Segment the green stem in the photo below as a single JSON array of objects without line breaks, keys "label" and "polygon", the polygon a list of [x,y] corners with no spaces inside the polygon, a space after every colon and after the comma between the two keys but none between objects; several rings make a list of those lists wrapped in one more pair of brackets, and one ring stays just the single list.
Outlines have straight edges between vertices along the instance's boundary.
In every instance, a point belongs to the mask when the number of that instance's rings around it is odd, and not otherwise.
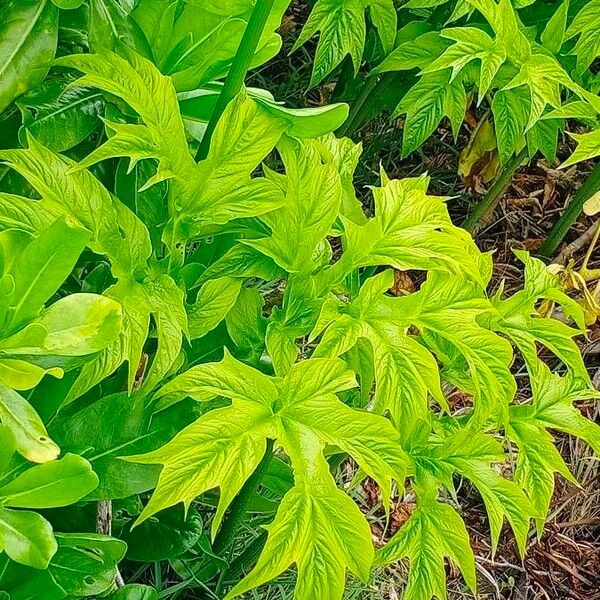
[{"label": "green stem", "polygon": [[345,92],[348,85],[348,82],[354,79],[354,66],[352,60],[348,54],[344,59],[332,93],[332,101],[339,101]]},{"label": "green stem", "polygon": [[546,257],[550,257],[555,251],[562,241],[572,225],[574,224],[581,213],[585,202],[597,192],[600,190],[600,163],[597,163],[586,179],[577,191],[557,222],[551,230],[546,240],[540,249],[540,255]]},{"label": "green stem", "polygon": [[378,76],[370,75],[365,84],[362,88],[356,100],[352,105],[347,119],[343,125],[337,130],[336,134],[340,137],[348,136],[355,132],[360,125],[363,119],[363,115],[368,109],[369,105],[368,100],[371,94],[376,88],[378,80]]},{"label": "green stem", "polygon": [[261,461],[250,477],[246,481],[239,493],[233,501],[231,505],[227,516],[223,522],[214,541],[213,550],[217,555],[221,555],[226,551],[233,541],[240,524],[245,516],[248,504],[252,496],[261,482],[270,464],[273,457],[273,450],[274,444],[273,440],[268,440],[265,453]]},{"label": "green stem", "polygon": [[225,581],[228,582],[231,580],[237,581],[241,573],[244,573],[248,567],[255,563],[265,544],[268,536],[267,532],[264,528],[255,539],[253,539],[246,547],[241,554],[232,561],[230,566],[227,570]]},{"label": "green stem", "polygon": [[229,103],[240,91],[243,85],[245,77],[255,53],[269,15],[274,4],[274,0],[258,0],[249,19],[224,85],[211,116],[196,155],[196,161],[203,160],[207,157],[213,133],[222,114]]},{"label": "green stem", "polygon": [[496,207],[502,196],[508,188],[516,171],[528,154],[526,147],[523,150],[511,158],[501,171],[488,191],[475,207],[473,211],[467,218],[461,226],[468,231],[472,232],[480,220],[492,212]]}]

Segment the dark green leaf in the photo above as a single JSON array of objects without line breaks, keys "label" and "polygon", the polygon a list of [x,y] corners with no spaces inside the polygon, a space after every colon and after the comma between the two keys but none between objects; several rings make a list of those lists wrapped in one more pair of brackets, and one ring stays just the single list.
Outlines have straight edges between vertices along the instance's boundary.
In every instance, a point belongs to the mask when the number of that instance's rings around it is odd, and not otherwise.
[{"label": "dark green leaf", "polygon": [[25,131],[29,132],[41,143],[55,151],[64,151],[78,144],[90,135],[99,123],[98,117],[102,114],[105,104],[102,94],[96,90],[80,87],[67,87],[68,81],[56,79],[50,79],[38,88],[21,97],[17,102],[23,116],[23,126],[20,132],[20,140],[22,144],[26,144]]},{"label": "dark green leaf", "polygon": [[129,532],[126,530],[121,537],[128,545],[127,558],[135,561],[148,562],[156,562],[175,558],[182,554],[195,545],[203,533],[203,526],[200,514],[192,507],[185,516],[181,507],[174,507],[163,511],[138,526]]},{"label": "dark green leaf", "polygon": [[17,97],[38,84],[46,75],[56,52],[58,29],[58,9],[48,0],[8,0],[0,6],[0,65],[0,113]]}]

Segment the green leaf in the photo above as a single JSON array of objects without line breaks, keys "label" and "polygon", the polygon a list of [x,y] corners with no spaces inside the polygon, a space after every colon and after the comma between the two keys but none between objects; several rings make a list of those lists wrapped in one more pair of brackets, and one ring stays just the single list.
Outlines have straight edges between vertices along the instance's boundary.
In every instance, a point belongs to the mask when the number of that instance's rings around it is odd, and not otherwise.
[{"label": "green leaf", "polygon": [[86,158],[79,166],[87,166],[105,158],[116,156],[132,156],[134,162],[142,158],[153,158],[159,161],[158,171],[145,186],[149,186],[165,179],[171,179],[171,197],[178,199],[173,202],[174,218],[173,229],[175,242],[186,241],[198,236],[208,224],[224,224],[235,218],[260,215],[282,205],[281,193],[278,187],[261,177],[251,178],[251,174],[263,158],[273,149],[285,127],[285,122],[274,118],[265,110],[242,93],[228,105],[217,126],[207,159],[196,165],[189,151],[173,85],[170,78],[162,76],[149,61],[130,51],[126,53],[127,60],[112,53],[106,53],[101,56],[75,55],[60,60],[60,65],[73,67],[85,73],[78,85],[98,87],[121,98],[140,114],[146,125],[130,125],[108,124],[116,133],[103,145]]},{"label": "green leaf", "polygon": [[299,139],[308,138],[318,138],[337,130],[347,119],[349,110],[347,105],[339,103],[299,109],[287,107],[257,96],[256,101],[279,120],[287,121],[286,133],[292,137]]},{"label": "green leaf", "polygon": [[345,222],[344,254],[331,271],[339,276],[346,276],[360,266],[389,265],[401,270],[412,269],[467,273],[477,280],[481,280],[480,266],[473,255],[477,252],[470,237],[459,228],[454,226],[450,220],[444,198],[430,196],[426,193],[430,178],[424,177],[389,181],[384,173],[383,187],[372,188],[375,201],[375,216],[364,225],[360,226],[350,221]]},{"label": "green leaf", "polygon": [[344,217],[360,225],[366,223],[366,217],[363,210],[361,202],[357,198],[353,179],[355,171],[358,165],[363,145],[355,143],[348,138],[338,138],[334,135],[327,135],[318,140],[331,156],[332,161],[339,173],[343,191],[342,202],[340,210],[340,214]]},{"label": "green leaf", "polygon": [[442,30],[441,35],[456,42],[437,59],[427,66],[425,73],[452,68],[452,80],[473,60],[480,60],[480,76],[478,90],[479,104],[488,91],[499,69],[507,58],[506,51],[498,37],[493,39],[483,30],[473,27],[463,27],[459,28],[449,28]]},{"label": "green leaf", "polygon": [[361,338],[368,340],[372,350],[376,384],[374,411],[380,414],[389,413],[400,432],[403,445],[407,443],[413,428],[421,420],[427,420],[429,411],[428,394],[432,395],[443,407],[447,406],[441,390],[438,367],[434,358],[415,336],[409,335],[403,323],[396,323],[395,299],[383,295],[394,284],[392,271],[387,271],[365,281],[356,300],[348,307],[336,307],[328,319],[329,304],[323,305],[322,316],[312,336],[320,333],[324,319],[328,322],[314,356],[337,356],[348,351]]},{"label": "green leaf", "polygon": [[565,168],[579,162],[600,156],[600,128],[587,133],[579,134],[569,133],[570,137],[576,140],[577,144],[577,148],[576,149],[567,160],[562,163],[561,168]]},{"label": "green leaf", "polygon": [[251,363],[258,362],[252,359],[259,359],[264,350],[267,322],[262,313],[264,302],[259,291],[254,288],[242,288],[235,303],[225,318],[226,325],[229,335],[237,347],[239,353]]},{"label": "green leaf", "polygon": [[73,171],[76,163],[65,157],[51,152],[28,135],[29,149],[0,151],[0,158],[27,179],[43,198],[39,201],[33,201],[39,208],[57,215],[64,215],[69,221],[92,232],[86,244],[95,252],[109,257],[114,276],[118,278],[130,278],[131,274],[145,269],[151,250],[148,232],[142,222],[121,203],[87,170]]},{"label": "green leaf", "polygon": [[277,388],[270,378],[250,366],[235,360],[226,349],[224,357],[220,363],[205,363],[192,368],[168,382],[155,395],[155,399],[163,400],[167,398],[172,402],[188,397],[200,402],[207,401],[217,396],[223,396],[231,399],[257,403],[267,406],[275,401],[278,394]]},{"label": "green leaf", "polygon": [[[537,345],[541,344],[549,349],[564,362],[566,366],[584,381],[589,382],[589,376],[578,347],[572,338],[581,333],[585,326],[584,314],[579,304],[565,294],[557,276],[551,273],[543,262],[522,251],[515,251],[516,256],[525,264],[525,288],[506,300],[494,302],[502,318],[495,324],[495,329],[510,338],[523,354],[528,370],[532,378],[537,371],[540,360],[537,355]],[[549,299],[561,305],[566,316],[574,318],[580,329],[575,329],[556,319],[542,317],[536,310],[536,305],[539,299]]]},{"label": "green leaf", "polygon": [[357,507],[348,496],[336,488],[325,460],[320,456],[314,459],[312,481],[299,483],[283,498],[274,521],[267,528],[270,535],[254,569],[225,598],[229,600],[265,583],[281,574],[294,562],[297,566],[298,574],[294,597],[299,600],[322,598],[341,600],[345,585],[345,570],[349,570],[363,580],[367,582],[374,554],[369,526]]},{"label": "green leaf", "polygon": [[436,129],[444,116],[449,116],[455,135],[459,134],[458,130],[464,118],[467,106],[467,99],[462,78],[457,76],[452,80],[450,69],[432,73],[425,73],[401,100],[394,111],[394,117],[405,113],[404,134],[401,156],[405,157],[418,148]]},{"label": "green leaf", "polygon": [[128,167],[128,158],[123,158],[119,162],[115,175],[115,194],[126,206],[138,216],[148,229],[152,247],[157,250],[161,247],[161,234],[168,220],[167,183],[163,182],[142,191],[144,185],[157,171],[151,161],[141,161],[130,171]]},{"label": "green leaf", "polygon": [[59,152],[70,149],[86,139],[96,128],[99,122],[99,116],[103,113],[105,104],[102,94],[89,88],[69,87],[66,82],[58,79],[51,79],[46,81],[39,87],[18,99],[17,104],[22,113],[23,125],[20,131],[20,139],[22,143],[26,142],[25,130],[46,147]]},{"label": "green leaf", "polygon": [[116,566],[124,556],[126,551],[126,544],[120,540],[103,535],[91,534],[57,534],[58,550],[52,560],[49,568],[55,581],[71,596],[85,597],[103,594],[113,588],[116,577]]},{"label": "green leaf", "polygon": [[13,0],[3,3],[0,9],[0,21],[4,24],[0,34],[0,113],[18,96],[39,84],[46,76],[56,52],[58,32],[58,10],[49,0]]},{"label": "green leaf", "polygon": [[46,369],[26,361],[17,359],[0,359],[0,382],[10,388],[21,391],[31,389],[38,385],[46,374],[52,375],[58,378],[62,378],[63,374],[63,370],[59,367],[53,367]]},{"label": "green leaf", "polygon": [[94,534],[56,534],[58,548],[46,570],[42,571],[23,566],[7,560],[3,561],[0,555],[0,585],[10,591],[10,598],[16,600],[39,600],[87,597],[106,594],[114,588],[116,576],[116,565],[122,558],[125,552],[125,545],[121,541],[106,536]]},{"label": "green leaf", "polygon": [[289,272],[307,271],[313,269],[318,246],[324,241],[339,213],[342,197],[341,183],[335,166],[320,155],[316,146],[308,142],[302,143],[285,138],[278,144],[286,169],[285,205],[262,218],[272,231],[271,237],[255,240],[249,240],[245,242],[272,258],[278,265]]},{"label": "green leaf", "polygon": [[525,554],[530,519],[542,517],[518,485],[514,482],[501,476],[491,464],[505,461],[505,456],[502,446],[492,438],[482,433],[477,433],[472,427],[456,431],[431,452],[431,459],[449,467],[468,479],[476,486],[484,501],[489,520],[493,550],[497,546],[504,518],[508,520],[514,532],[521,555]]},{"label": "green leaf", "polygon": [[471,7],[478,9],[488,22],[494,31],[496,39],[510,60],[517,64],[525,62],[530,56],[532,52],[532,45],[527,37],[525,28],[521,22],[511,0],[475,0],[466,0]]},{"label": "green leaf", "polygon": [[285,312],[275,308],[268,323],[266,332],[265,341],[267,351],[272,360],[275,373],[282,376],[286,374],[291,366],[297,359],[299,355],[299,350],[296,344],[296,339],[303,335],[305,328],[301,326],[295,327],[293,324],[286,322]]},{"label": "green leaf", "polygon": [[154,588],[138,584],[129,584],[120,588],[109,596],[107,597],[113,600],[158,600],[158,595]]},{"label": "green leaf", "polygon": [[9,559],[6,554],[0,553],[0,571],[3,573],[0,577],[0,586],[9,592],[9,596],[6,600],[45,600],[44,596],[50,596],[54,599],[59,600],[66,598],[66,593],[54,580],[48,569],[41,570],[22,565]]},{"label": "green leaf", "polygon": [[20,508],[51,508],[70,505],[78,501],[98,486],[98,477],[94,474],[88,461],[78,456],[68,453],[64,458],[32,467],[11,481],[0,488],[0,501],[4,506]]},{"label": "green leaf", "polygon": [[[187,332],[187,317],[184,306],[184,295],[172,278],[164,274],[156,274],[155,279],[148,278],[143,284],[125,278],[104,293],[120,303],[123,310],[123,323],[119,338],[98,355],[95,359],[84,366],[67,399],[68,404],[112,373],[127,359],[129,366],[128,388],[132,392],[135,382],[135,377],[142,358],[143,347],[148,335],[151,314],[156,324],[156,333],[158,340],[158,347],[145,382],[144,392],[151,390],[169,370],[179,355],[182,346],[183,334]],[[141,386],[141,381],[136,383]]]},{"label": "green leaf", "polygon": [[364,11],[368,8],[372,20],[378,32],[385,54],[392,50],[396,29],[396,15],[392,0],[318,0],[294,45],[293,51],[306,43],[315,33],[320,32],[314,63],[310,86],[313,87],[320,83],[348,54],[351,58],[355,73],[358,73],[365,44],[366,26]]},{"label": "green leaf", "polygon": [[[158,346],[144,385],[144,390],[149,390],[158,384],[171,368],[179,355],[182,345],[184,333],[188,333],[187,315],[185,309],[183,291],[178,287],[173,279],[165,274],[154,281],[146,283],[145,289],[151,312],[156,322]],[[133,372],[133,366],[130,362],[130,383]]]},{"label": "green leaf", "polygon": [[229,277],[225,277],[207,281],[200,289],[193,305],[187,307],[190,335],[190,339],[196,339],[204,336],[217,326],[226,317],[236,302],[240,293],[242,280]]},{"label": "green leaf", "polygon": [[70,273],[89,239],[89,233],[67,219],[63,218],[58,220],[48,229],[32,240],[23,250],[13,264],[11,272],[14,283],[14,288],[6,300],[8,307],[8,313],[4,321],[3,331],[14,331],[28,321],[38,316],[44,304],[57,290]]},{"label": "green leaf", "polygon": [[558,149],[559,135],[564,126],[564,122],[558,119],[554,120],[540,119],[533,127],[526,132],[527,145],[529,156],[534,156],[539,149],[550,165],[555,161]]},{"label": "green leaf", "polygon": [[257,250],[241,243],[233,245],[225,254],[206,269],[200,280],[223,277],[235,277],[239,278],[248,277],[256,277],[268,281],[281,278],[286,273],[271,258],[263,254]]},{"label": "green leaf", "polygon": [[51,0],[57,7],[62,9],[67,10],[75,9],[82,5],[85,0]]},{"label": "green leaf", "polygon": [[526,492],[538,514],[544,517],[537,520],[538,534],[541,534],[549,509],[554,489],[554,473],[559,473],[568,480],[576,484],[576,480],[570,472],[555,445],[552,436],[541,426],[532,421],[511,419],[508,435],[514,440],[518,447],[518,451],[515,475],[515,480]]},{"label": "green leaf", "polygon": [[142,455],[127,456],[127,460],[135,463],[164,465],[155,491],[136,523],[141,523],[164,508],[182,502],[187,510],[197,496],[218,486],[221,492],[218,510],[212,524],[213,538],[218,529],[226,509],[237,494],[245,481],[255,469],[265,453],[267,435],[273,428],[269,423],[272,412],[263,403],[237,399],[232,406],[211,411],[183,430],[170,442],[156,451]]},{"label": "green leaf", "polygon": [[116,0],[89,0],[89,8],[88,41],[91,53],[101,52],[105,50],[116,50],[123,43],[134,47],[135,42],[131,20],[128,16],[130,11],[126,4]]},{"label": "green leaf", "polygon": [[589,376],[578,347],[573,337],[582,333],[555,319],[535,317],[528,318],[522,315],[517,315],[501,321],[497,328],[498,331],[509,337],[522,353],[528,370],[531,374],[535,372],[535,364],[542,361],[538,356],[537,344],[543,345],[562,360],[574,373],[584,381],[589,381]]},{"label": "green leaf", "polygon": [[[381,487],[384,505],[388,503],[391,493],[392,480],[403,482],[406,465],[406,457],[396,448],[400,438],[387,420],[367,412],[354,410],[334,399],[316,395],[312,398],[285,406],[279,413],[284,420],[290,420],[308,430],[329,444],[336,446],[351,455],[368,475],[377,481]],[[309,372],[309,368],[301,370],[297,364],[290,372],[290,376],[300,377],[304,375],[303,371]],[[305,365],[315,368],[306,362],[299,365]]]},{"label": "green leaf", "polygon": [[559,6],[546,25],[542,33],[541,38],[542,45],[548,50],[554,54],[558,54],[562,46],[565,39],[565,37],[570,0],[564,0]]},{"label": "green leaf", "polygon": [[444,558],[448,557],[460,570],[469,588],[476,594],[476,582],[475,561],[464,522],[455,509],[448,504],[438,502],[434,496],[426,495],[418,501],[416,509],[400,530],[376,555],[375,565],[387,564],[402,558],[409,558],[410,568],[404,598],[408,600],[430,600],[434,597],[446,598],[446,578]]},{"label": "green leaf", "polygon": [[530,112],[530,97],[525,86],[521,86],[505,90],[501,90],[496,93],[492,101],[492,109],[500,159],[502,163],[506,163],[512,155],[516,153],[520,148]]},{"label": "green leaf", "polygon": [[49,437],[44,425],[38,415],[28,402],[18,393],[0,383],[0,421],[10,429],[15,437],[17,451],[30,461],[39,463],[53,460],[59,456],[60,449]]},{"label": "green leaf", "polygon": [[0,549],[4,550],[11,559],[19,563],[39,569],[45,569],[56,552],[57,544],[53,536],[51,525],[39,514],[28,511],[18,511],[4,508],[0,508]]},{"label": "green leaf", "polygon": [[181,508],[173,508],[164,511],[157,517],[153,517],[144,522],[130,532],[126,531],[120,536],[127,545],[127,558],[134,561],[147,562],[156,562],[175,558],[195,546],[203,534],[203,525],[201,515],[192,507],[185,516]]},{"label": "green leaf", "polygon": [[[251,0],[237,0],[223,4],[213,0],[199,3],[193,2],[176,8],[170,0],[143,0],[136,5],[132,15],[145,35],[154,63],[158,65],[163,73],[171,76],[178,91],[194,89],[225,76],[234,58],[254,5]],[[281,49],[281,38],[275,31],[279,28],[289,0],[276,0],[269,15],[250,67],[257,67],[271,58]]]},{"label": "green leaf", "polygon": [[[372,73],[375,74],[393,71],[403,71],[417,68],[423,70],[425,69],[435,60],[450,46],[450,42],[441,36],[440,32],[424,30],[426,31],[418,30],[418,35],[414,38],[402,41],[396,47],[378,66],[373,69]],[[404,32],[404,28],[398,33]],[[410,27],[410,23],[406,26]]]},{"label": "green leaf", "polygon": [[1,230],[20,229],[34,235],[38,235],[52,224],[55,220],[56,216],[48,211],[41,210],[40,206],[41,202],[32,202],[30,199],[15,195],[6,193],[0,193],[0,226]]},{"label": "green leaf", "polygon": [[281,190],[276,184],[262,177],[250,178],[251,173],[278,142],[285,127],[285,122],[280,119],[275,120],[272,116],[242,93],[227,106],[215,130],[207,158],[198,165],[194,185],[198,187],[182,206],[178,226],[186,240],[200,233],[198,214],[202,215],[202,220],[218,224],[224,224],[235,218],[259,216],[282,206],[284,202]]},{"label": "green leaf", "polygon": [[285,375],[298,356],[299,350],[296,344],[297,339],[310,333],[316,322],[323,301],[318,297],[317,285],[328,282],[316,282],[306,273],[291,275],[287,283],[281,308],[274,307],[268,320],[265,343],[267,350],[272,359],[276,374]]},{"label": "green leaf", "polygon": [[11,353],[35,355],[47,354],[62,356],[82,356],[99,352],[115,341],[121,327],[122,315],[121,306],[109,298],[92,294],[71,294],[59,300],[43,312],[40,317],[28,325],[41,325],[46,332],[41,348],[25,347],[15,348],[8,345],[10,338],[1,345],[10,348]]},{"label": "green leaf", "polygon": [[519,72],[504,89],[508,90],[522,86],[527,86],[531,101],[529,114],[527,118],[526,130],[531,128],[540,118],[543,114],[548,104],[555,109],[561,106],[561,86],[572,89],[575,85],[561,66],[554,58],[545,54],[534,54],[525,62],[521,66]]},{"label": "green leaf", "polygon": [[[286,133],[292,137],[299,139],[308,138],[317,138],[327,135],[339,128],[347,118],[349,109],[347,105],[341,103],[303,108],[296,108],[286,107],[283,103],[277,102],[270,92],[264,89],[252,88],[247,88],[248,96],[266,110],[278,120],[284,120],[286,124]],[[203,88],[186,92],[181,92],[177,95],[181,112],[184,119],[196,123],[208,123],[222,89],[222,85],[211,85],[210,88]]]},{"label": "green leaf", "polygon": [[8,467],[16,449],[16,441],[14,436],[9,427],[0,424],[0,477],[4,475]]},{"label": "green leaf", "polygon": [[557,374],[552,374],[546,365],[540,363],[538,370],[532,378],[532,383],[534,400],[531,407],[527,406],[522,409],[525,413],[530,415],[538,424],[551,429],[555,429],[583,439],[596,453],[600,453],[600,426],[586,418],[580,412],[572,403],[578,400],[595,399],[599,397],[597,391],[570,373],[562,377]]},{"label": "green leaf", "polygon": [[[283,380],[269,377],[237,361],[226,353],[222,362],[198,365],[170,382],[159,393],[164,396],[190,395],[198,400],[207,400],[218,394],[233,400],[231,405],[208,412],[159,450],[144,455],[130,456],[126,459],[144,464],[164,464],[155,492],[136,523],[142,522],[162,509],[183,501],[186,508],[199,495],[215,487],[220,487],[219,505],[212,526],[213,537],[221,522],[224,512],[264,455],[267,438],[280,440],[294,467],[296,484],[317,477],[314,464],[325,462],[322,452],[326,443],[335,445],[352,455],[364,471],[374,477],[388,494],[392,480],[403,483],[407,457],[400,448],[399,435],[383,417],[351,409],[340,402],[334,394],[355,386],[354,375],[343,362],[335,359],[310,359],[292,366]],[[328,580],[326,585],[340,585]]]},{"label": "green leaf", "polygon": [[579,70],[583,70],[589,67],[595,59],[600,53],[600,0],[591,0],[584,4],[568,28],[564,39],[568,40],[577,37],[577,41],[574,50],[574,52],[577,57],[577,65]]},{"label": "green leaf", "polygon": [[186,403],[153,414],[139,402],[135,402],[125,392],[105,396],[71,414],[61,413],[52,420],[49,430],[65,451],[82,453],[85,448],[85,455],[100,480],[100,485],[85,498],[90,501],[125,498],[148,491],[156,485],[159,469],[155,467],[128,463],[120,459],[124,454],[150,451],[165,443],[184,427],[197,417],[197,413]]},{"label": "green leaf", "polygon": [[125,361],[129,362],[128,388],[132,391],[135,380],[135,376],[142,357],[143,346],[146,340],[150,324],[151,307],[145,286],[134,281],[124,279],[107,290],[105,294],[122,305],[122,325],[120,334],[116,341],[107,347],[91,361],[85,364],[69,393],[66,402],[71,402],[110,375]]},{"label": "green leaf", "polygon": [[406,328],[412,325],[419,330],[425,342],[444,363],[449,362],[464,373],[469,371],[469,392],[475,395],[475,410],[478,418],[484,419],[492,415],[503,415],[515,394],[516,385],[509,368],[512,361],[512,349],[507,341],[480,325],[479,321],[496,314],[492,305],[475,286],[457,277],[432,273],[418,292],[407,296],[381,301],[381,315],[387,315],[397,326]]}]

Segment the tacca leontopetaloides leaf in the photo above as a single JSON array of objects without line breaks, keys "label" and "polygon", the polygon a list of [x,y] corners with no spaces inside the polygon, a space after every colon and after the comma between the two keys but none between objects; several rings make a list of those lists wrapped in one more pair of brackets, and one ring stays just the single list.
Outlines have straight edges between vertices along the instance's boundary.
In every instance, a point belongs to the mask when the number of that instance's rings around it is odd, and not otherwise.
[{"label": "tacca leontopetaloides leaf", "polygon": [[[264,554],[267,567],[248,583],[248,589],[266,581],[296,562],[300,573],[297,588],[298,598],[320,597],[341,598],[345,565],[364,578],[368,572],[368,528],[353,504],[341,491],[336,491],[322,454],[325,444],[331,444],[352,455],[365,472],[379,482],[384,497],[389,497],[392,480],[403,482],[406,457],[400,448],[399,435],[383,417],[349,408],[339,401],[335,393],[355,386],[354,376],[339,359],[310,359],[294,365],[283,379],[271,378],[227,355],[222,362],[199,365],[173,380],[160,390],[159,396],[183,397],[187,395],[204,402],[218,395],[231,398],[231,406],[210,411],[184,430],[165,446],[149,454],[127,457],[134,462],[164,465],[154,494],[138,520],[143,521],[163,508],[183,501],[187,507],[196,496],[217,486],[221,491],[220,502],[213,525],[213,536],[217,530],[228,505],[260,461],[265,451],[267,438],[277,439],[292,461],[296,484],[285,500],[272,527],[271,544],[289,543],[287,531],[292,524],[298,532],[310,526],[315,532],[337,512],[341,531],[330,528],[297,545],[297,555],[283,557],[278,553],[277,565],[273,566],[269,550]],[[319,575],[311,566],[322,551],[329,554],[332,573]],[[362,539],[364,560],[359,564],[350,549],[354,547]],[[345,556],[342,566],[332,559],[336,556]]]},{"label": "tacca leontopetaloides leaf", "polygon": [[[397,321],[397,314],[394,309],[395,299],[384,294],[393,284],[393,273],[389,270],[367,280],[360,290],[358,297],[347,307],[332,298],[325,304],[312,337],[325,330],[313,356],[340,356],[352,348],[360,338],[366,339],[372,347],[376,385],[374,412],[382,414],[389,413],[401,433],[402,443],[408,443],[411,430],[421,420],[427,420],[429,404],[427,399],[430,393],[443,407],[447,407],[440,385],[439,373],[436,361],[427,349],[419,342],[417,337],[409,334],[407,324]],[[411,380],[412,386],[406,386],[401,382]]]},{"label": "tacca leontopetaloides leaf", "polygon": [[[580,305],[564,293],[557,276],[551,273],[543,262],[522,251],[515,251],[516,256],[525,264],[525,282],[524,289],[505,300],[496,300],[495,305],[501,315],[494,328],[499,332],[505,335],[518,347],[524,358],[530,376],[537,372],[540,361],[536,345],[541,344],[553,352],[579,378],[585,383],[589,383],[589,376],[578,347],[572,338],[585,330],[584,314]],[[538,311],[539,300],[548,300],[561,306],[565,316],[574,320],[577,328],[570,327],[557,319],[544,316]]]},{"label": "tacca leontopetaloides leaf", "polygon": [[348,54],[351,58],[355,73],[357,73],[361,63],[365,43],[366,29],[365,12],[368,8],[371,20],[376,28],[386,55],[393,47],[395,38],[397,20],[394,5],[391,0],[318,0],[293,48],[296,49],[305,43],[316,33],[320,33],[311,79],[311,87],[320,83]]},{"label": "tacca leontopetaloides leaf", "polygon": [[600,398],[599,393],[589,384],[572,372],[563,376],[552,374],[547,366],[540,361],[533,364],[532,372],[533,398],[532,402],[511,407],[507,435],[518,445],[518,452],[515,479],[525,490],[540,516],[537,520],[538,532],[541,534],[548,512],[554,488],[554,474],[559,473],[568,480],[576,482],[560,454],[548,429],[562,431],[580,438],[590,445],[596,453],[600,450],[600,427],[582,415],[578,408],[573,405],[574,401]]},{"label": "tacca leontopetaloides leaf", "polygon": [[99,55],[75,55],[60,60],[60,64],[73,67],[86,73],[79,81],[79,85],[98,87],[122,98],[140,114],[145,125],[106,124],[115,133],[107,142],[79,164],[83,167],[112,156],[129,156],[134,163],[144,157],[159,160],[158,172],[146,185],[166,179],[171,180],[170,201],[171,230],[175,241],[186,241],[201,234],[203,228],[211,224],[224,224],[235,218],[260,215],[280,206],[283,202],[279,188],[264,178],[251,178],[251,173],[276,144],[286,125],[283,119],[277,119],[243,93],[230,103],[219,122],[206,160],[196,164],[189,151],[173,85],[170,78],[164,76],[147,60],[130,51],[126,59],[111,53]]},{"label": "tacca leontopetaloides leaf", "polygon": [[407,600],[430,600],[435,597],[446,598],[446,590],[445,557],[449,558],[460,570],[469,588],[475,593],[477,588],[474,556],[464,522],[458,512],[449,504],[437,501],[434,489],[423,489],[417,496],[417,506],[409,519],[387,544],[376,554],[375,565],[385,565],[402,558],[409,558],[410,568],[406,588],[403,597]]}]

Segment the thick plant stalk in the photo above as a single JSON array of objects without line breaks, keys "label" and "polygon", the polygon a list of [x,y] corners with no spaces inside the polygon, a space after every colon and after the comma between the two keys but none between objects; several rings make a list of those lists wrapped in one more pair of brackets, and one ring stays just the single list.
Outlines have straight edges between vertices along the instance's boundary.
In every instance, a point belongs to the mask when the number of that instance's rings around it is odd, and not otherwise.
[{"label": "thick plant stalk", "polygon": [[574,224],[581,213],[584,205],[587,200],[600,190],[600,163],[597,163],[584,182],[579,188],[559,219],[551,230],[546,240],[540,250],[540,254],[546,257],[550,257],[556,250],[573,224]]},{"label": "thick plant stalk", "polygon": [[268,535],[267,531],[263,529],[256,538],[251,541],[239,556],[234,559],[227,571],[224,579],[227,581],[230,579],[234,579],[255,563],[257,559],[262,551],[267,540]]},{"label": "thick plant stalk", "polygon": [[509,187],[515,172],[527,156],[527,147],[520,152],[512,157],[502,170],[488,191],[475,207],[473,211],[467,218],[462,225],[463,228],[470,232],[474,230],[480,220],[492,212],[496,207],[502,196]]},{"label": "thick plant stalk", "polygon": [[[108,536],[112,536],[112,504],[111,500],[105,500],[97,502],[97,513],[96,528],[97,532]],[[125,585],[123,578],[118,568],[116,568],[116,574],[115,583],[117,588],[122,587]]]},{"label": "thick plant stalk", "polygon": [[367,80],[360,92],[355,102],[353,103],[345,123],[340,126],[336,133],[338,137],[348,137],[357,130],[363,120],[362,114],[367,108],[369,99],[377,87],[378,77],[372,75]]},{"label": "thick plant stalk", "polygon": [[252,496],[261,482],[270,464],[273,457],[273,448],[274,444],[273,440],[268,440],[265,453],[261,461],[255,470],[246,482],[230,506],[229,512],[223,522],[213,543],[213,549],[216,555],[222,554],[230,545],[233,541],[240,524],[245,515],[248,504]]},{"label": "thick plant stalk", "polygon": [[256,4],[250,17],[227,77],[209,121],[196,155],[196,160],[200,161],[207,157],[212,135],[221,116],[229,102],[237,95],[243,86],[244,80],[261,37],[267,20],[275,0],[257,0]]}]

